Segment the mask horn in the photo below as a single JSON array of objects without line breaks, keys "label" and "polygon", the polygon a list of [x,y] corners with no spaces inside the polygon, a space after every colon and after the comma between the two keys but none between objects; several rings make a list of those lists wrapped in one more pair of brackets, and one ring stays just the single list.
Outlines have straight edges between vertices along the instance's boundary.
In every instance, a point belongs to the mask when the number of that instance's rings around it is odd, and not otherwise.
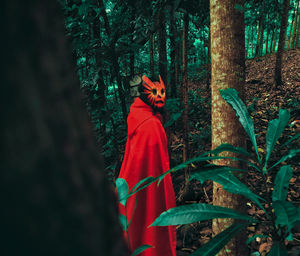
[{"label": "mask horn", "polygon": [[165,85],[160,75],[159,74],[160,84],[164,86],[162,87],[165,87]]},{"label": "mask horn", "polygon": [[146,84],[147,85],[150,87],[153,87],[153,83],[149,78],[144,75],[143,75],[142,79]]}]

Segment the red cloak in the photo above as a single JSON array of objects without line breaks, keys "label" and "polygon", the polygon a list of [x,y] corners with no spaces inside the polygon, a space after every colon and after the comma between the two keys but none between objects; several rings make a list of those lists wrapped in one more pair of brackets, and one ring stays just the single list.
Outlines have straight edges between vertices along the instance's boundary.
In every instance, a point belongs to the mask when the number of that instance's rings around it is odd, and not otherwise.
[{"label": "red cloak", "polygon": [[[127,120],[128,128],[128,135],[123,163],[120,171],[119,178],[125,179],[130,189],[141,180],[150,176],[156,177],[169,169],[169,159],[167,147],[167,138],[163,127],[161,123],[161,114],[154,114],[152,108],[143,102],[140,98],[136,98],[134,102],[131,106],[129,115]],[[142,253],[138,256],[176,256],[176,226],[158,227],[149,227],[160,214],[165,211],[176,206],[174,191],[170,174],[168,174],[157,187],[157,181],[144,189],[136,193],[127,200],[126,209],[127,220],[131,222],[128,231],[128,237],[126,236],[131,252],[142,245],[147,244],[153,246]],[[125,215],[125,207],[119,203],[120,212]],[[135,200],[137,200],[136,210],[135,208]]]}]

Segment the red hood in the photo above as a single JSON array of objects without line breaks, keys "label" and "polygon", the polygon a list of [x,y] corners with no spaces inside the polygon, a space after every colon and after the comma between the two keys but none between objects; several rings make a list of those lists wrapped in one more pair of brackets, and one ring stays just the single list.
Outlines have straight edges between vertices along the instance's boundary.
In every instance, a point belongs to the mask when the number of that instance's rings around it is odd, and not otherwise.
[{"label": "red hood", "polygon": [[130,112],[127,119],[128,131],[128,136],[130,136],[134,133],[137,128],[137,127],[150,118],[155,116],[156,117],[161,121],[161,115],[158,113],[154,114],[152,108],[141,100],[140,98],[136,98],[130,108]]}]

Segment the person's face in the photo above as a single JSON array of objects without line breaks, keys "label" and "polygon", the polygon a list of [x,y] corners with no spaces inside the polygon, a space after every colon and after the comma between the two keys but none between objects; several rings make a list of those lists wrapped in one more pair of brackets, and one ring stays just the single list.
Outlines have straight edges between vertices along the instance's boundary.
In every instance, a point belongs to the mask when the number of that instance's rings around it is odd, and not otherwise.
[{"label": "person's face", "polygon": [[153,82],[149,79],[147,77],[143,76],[143,82],[144,90],[143,92],[146,96],[146,98],[150,105],[154,107],[155,108],[159,108],[157,109],[164,107],[165,104],[166,92],[165,86],[160,76],[160,82]]}]

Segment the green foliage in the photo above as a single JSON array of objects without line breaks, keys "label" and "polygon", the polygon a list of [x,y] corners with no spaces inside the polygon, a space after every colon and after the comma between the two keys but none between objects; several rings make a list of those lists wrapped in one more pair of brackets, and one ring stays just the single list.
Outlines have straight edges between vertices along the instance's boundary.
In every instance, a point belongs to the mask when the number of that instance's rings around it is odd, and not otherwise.
[{"label": "green foliage", "polygon": [[143,245],[141,246],[134,251],[131,256],[135,256],[141,253],[147,249],[149,248],[153,248],[152,247],[151,245]]},{"label": "green foliage", "polygon": [[[289,166],[282,166],[277,174],[273,184],[274,188],[272,198],[262,198],[253,193],[250,189],[237,178],[232,172],[247,171],[221,166],[213,166],[213,168],[203,169],[191,174],[191,179],[196,179],[201,181],[201,183],[209,179],[221,184],[226,191],[246,196],[264,210],[268,221],[261,224],[269,226],[272,222],[272,232],[277,233],[273,238],[273,246],[268,255],[286,255],[286,250],[284,247],[283,240],[293,240],[292,230],[295,225],[300,222],[300,216],[299,211],[293,203],[286,200],[289,182],[292,176],[292,168]],[[218,154],[224,151],[234,152],[248,157],[252,161],[244,160],[250,168],[254,167],[264,180],[269,169],[261,161],[262,157],[258,153],[256,140],[254,132],[254,126],[252,121],[243,102],[238,97],[237,92],[233,89],[227,89],[220,92],[222,96],[233,108],[237,113],[239,119],[250,138],[255,149],[256,157],[250,156],[246,150],[232,146],[227,144],[221,145],[216,149],[186,162],[166,172],[176,171],[187,166],[189,164],[204,160],[206,155],[211,154],[210,158],[219,157]],[[151,226],[175,225],[191,223],[197,221],[223,217],[234,218],[238,218],[250,222],[261,222],[246,216],[227,208],[205,204],[192,204],[176,207],[162,213],[154,222]],[[289,119],[289,113],[285,110],[280,110],[278,119],[273,120],[269,122],[267,140],[267,152],[264,158],[268,159],[278,139],[281,135]],[[203,255],[204,251],[208,255],[215,255],[237,232],[238,227],[232,226],[215,237],[216,241],[212,240],[202,248],[194,252],[194,255]],[[299,149],[290,150],[288,155],[284,156],[275,164],[271,168],[288,159],[297,155],[300,151]],[[261,204],[261,200],[265,200],[272,208],[266,211]],[[209,248],[216,243],[220,244],[210,251]],[[241,159],[232,157],[235,161]],[[275,219],[272,218],[274,211]],[[244,222],[243,225],[248,225]]]},{"label": "green foliage", "polygon": [[247,108],[240,98],[238,97],[238,93],[236,90],[229,88],[230,89],[222,90],[220,92],[221,96],[229,103],[236,112],[237,117],[238,116],[239,120],[249,137],[254,147],[257,156],[259,161],[261,161],[259,156],[258,151],[255,135],[254,126],[253,122],[248,113]]},{"label": "green foliage", "polygon": [[194,222],[212,219],[217,218],[230,218],[244,220],[251,222],[256,222],[256,220],[246,215],[237,212],[231,209],[219,206],[216,206],[208,204],[203,204],[199,203],[199,204],[184,205],[169,209],[161,214],[150,226],[161,226],[176,225],[189,224]]},{"label": "green foliage", "polygon": [[192,253],[191,256],[203,256],[216,255],[230,240],[244,228],[245,228],[246,224],[244,223],[235,223],[217,235],[199,249]]}]

